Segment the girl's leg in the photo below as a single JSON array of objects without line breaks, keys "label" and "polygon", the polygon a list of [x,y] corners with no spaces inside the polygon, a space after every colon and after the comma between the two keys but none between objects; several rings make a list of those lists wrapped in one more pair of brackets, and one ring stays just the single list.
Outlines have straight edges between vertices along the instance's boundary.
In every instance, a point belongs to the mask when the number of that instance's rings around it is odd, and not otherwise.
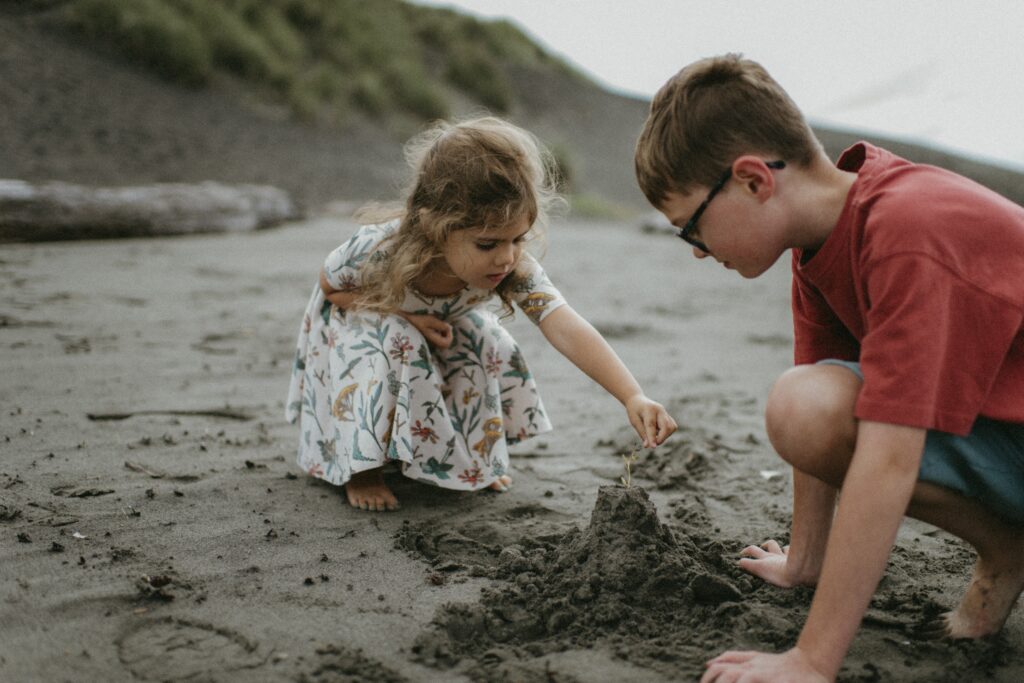
[{"label": "girl's leg", "polygon": [[[346,497],[352,507],[369,511],[392,511],[399,508],[399,501],[384,480],[383,467],[388,461],[388,446],[393,434],[400,393],[407,390],[399,380],[408,368],[411,353],[426,341],[418,330],[402,316],[382,315],[371,312],[348,312],[348,324],[361,333],[352,337],[365,345],[361,348],[351,341],[348,356],[335,358],[334,375],[353,379],[358,386],[344,405],[335,406],[334,413],[345,433],[338,439],[339,443],[353,443],[352,449],[346,449],[351,476],[344,484]],[[365,346],[381,345],[379,354],[366,354]],[[356,470],[357,466],[370,468]]]},{"label": "girl's leg", "polygon": [[489,489],[506,492],[513,482],[509,472],[509,438],[517,434],[523,422],[519,415],[526,410],[522,397],[528,393],[531,406],[539,401],[514,339],[501,325],[496,316],[489,312],[475,312],[453,320],[453,343],[450,348],[437,351],[450,393],[447,400],[449,410],[462,430],[461,439],[474,467]]},{"label": "girl's leg", "polygon": [[355,473],[345,485],[345,490],[348,501],[352,507],[369,511],[390,511],[397,510],[400,506],[398,500],[383,479],[382,468],[378,467],[373,469]]}]

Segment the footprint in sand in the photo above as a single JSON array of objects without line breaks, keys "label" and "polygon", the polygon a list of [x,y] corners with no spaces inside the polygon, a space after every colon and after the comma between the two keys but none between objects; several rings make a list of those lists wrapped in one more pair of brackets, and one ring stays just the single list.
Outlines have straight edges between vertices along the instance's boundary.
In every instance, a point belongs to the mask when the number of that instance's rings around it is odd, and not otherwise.
[{"label": "footprint in sand", "polygon": [[[533,538],[542,538],[552,533],[564,531],[566,515],[539,504],[527,503],[514,506],[481,519],[444,522],[436,519],[426,520],[417,524],[404,525],[396,534],[395,545],[414,554],[431,563],[463,567],[467,565],[494,566],[503,548],[511,544],[524,542],[526,536]],[[524,522],[521,524],[509,524],[509,520]]]},{"label": "footprint in sand", "polygon": [[232,630],[194,621],[168,617],[138,625],[117,641],[119,657],[123,665],[138,678],[145,680],[176,681],[208,680],[217,678],[219,674],[257,668],[265,662],[257,651],[257,645]]}]

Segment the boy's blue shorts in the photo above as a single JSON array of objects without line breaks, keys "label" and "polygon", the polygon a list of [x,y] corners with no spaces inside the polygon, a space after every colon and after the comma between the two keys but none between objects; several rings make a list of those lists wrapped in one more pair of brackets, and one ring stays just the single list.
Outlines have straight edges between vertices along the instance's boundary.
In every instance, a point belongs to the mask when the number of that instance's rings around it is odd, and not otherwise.
[{"label": "boy's blue shorts", "polygon": [[[977,501],[1011,523],[1019,525],[1024,524],[1024,424],[1004,422],[978,416],[970,434],[963,436],[932,430],[928,431],[918,480],[940,485]],[[818,363],[836,365],[847,368],[863,380],[860,363],[826,358]]]}]

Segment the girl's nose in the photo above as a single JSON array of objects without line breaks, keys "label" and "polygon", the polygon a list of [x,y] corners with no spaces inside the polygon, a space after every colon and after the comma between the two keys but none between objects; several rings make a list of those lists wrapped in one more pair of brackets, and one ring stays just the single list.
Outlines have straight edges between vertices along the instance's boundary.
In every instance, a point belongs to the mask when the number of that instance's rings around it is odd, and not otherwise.
[{"label": "girl's nose", "polygon": [[513,264],[515,260],[516,245],[509,245],[506,247],[501,247],[497,249],[496,261],[497,265],[503,266]]}]

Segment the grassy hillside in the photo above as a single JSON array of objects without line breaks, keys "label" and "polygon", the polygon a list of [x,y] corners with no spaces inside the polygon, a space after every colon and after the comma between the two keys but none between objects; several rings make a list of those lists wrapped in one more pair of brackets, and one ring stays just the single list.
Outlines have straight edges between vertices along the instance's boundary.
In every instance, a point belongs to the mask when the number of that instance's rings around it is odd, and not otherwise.
[{"label": "grassy hillside", "polygon": [[[334,200],[395,199],[404,170],[401,143],[428,119],[489,111],[504,116],[534,132],[553,149],[569,181],[567,187],[575,212],[594,215],[627,215],[648,209],[631,172],[633,145],[647,112],[647,102],[608,92],[539,47],[508,21],[482,21],[447,10],[392,0],[9,0],[0,3],[0,99],[5,105],[0,122],[0,147],[4,152],[4,177],[110,185],[178,181],[256,182],[281,186],[310,208]],[[1024,200],[1022,175],[924,148],[875,139],[908,158],[943,165],[975,178],[1019,202]],[[833,156],[857,134],[818,129]]]},{"label": "grassy hillside", "polygon": [[170,81],[193,87],[207,85],[219,74],[229,74],[264,92],[264,96],[286,102],[297,115],[337,122],[357,110],[375,117],[398,111],[422,120],[451,115],[451,90],[456,90],[495,113],[505,113],[513,106],[514,94],[505,72],[509,66],[542,65],[569,73],[568,67],[545,53],[508,21],[485,22],[444,9],[422,7],[393,0],[65,0],[33,3],[51,9],[55,20],[98,46],[115,51]]},{"label": "grassy hillside", "polygon": [[516,27],[506,21],[483,21],[448,10],[389,0],[17,0],[0,4],[0,95],[8,104],[7,121],[0,120],[0,143],[8,153],[8,173],[20,178],[112,183],[212,179],[234,182],[264,182],[283,186],[311,206],[336,198],[357,199],[393,196],[401,172],[401,143],[428,120],[489,112],[501,115],[537,133],[555,152],[579,209],[608,214],[634,211],[644,204],[631,179],[631,149],[647,104],[603,91],[567,64],[543,51]]}]

